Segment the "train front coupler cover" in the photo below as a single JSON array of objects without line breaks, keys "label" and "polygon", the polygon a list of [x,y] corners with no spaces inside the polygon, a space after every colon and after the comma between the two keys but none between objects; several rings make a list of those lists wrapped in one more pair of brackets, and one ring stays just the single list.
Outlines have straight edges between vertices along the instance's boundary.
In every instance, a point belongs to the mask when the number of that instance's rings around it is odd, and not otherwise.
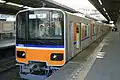
[{"label": "train front coupler cover", "polygon": [[33,61],[29,61],[28,64],[19,63],[20,69],[20,78],[23,79],[36,80],[41,80],[39,79],[44,80],[48,77],[52,75],[55,71],[61,69],[58,67],[48,66],[47,67],[45,62],[39,62],[35,61],[37,62]]}]

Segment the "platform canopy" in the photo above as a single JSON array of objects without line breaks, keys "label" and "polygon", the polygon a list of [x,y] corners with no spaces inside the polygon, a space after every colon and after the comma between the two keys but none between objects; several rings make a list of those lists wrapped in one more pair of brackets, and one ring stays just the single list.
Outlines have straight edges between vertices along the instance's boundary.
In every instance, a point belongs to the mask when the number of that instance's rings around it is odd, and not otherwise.
[{"label": "platform canopy", "polygon": [[103,17],[107,17],[105,18],[110,21],[111,20],[115,22],[117,21],[118,15],[119,13],[120,15],[120,0],[89,0],[100,12],[105,16]]},{"label": "platform canopy", "polygon": [[77,11],[71,8],[64,5],[58,3],[52,0],[0,0],[0,13],[7,14],[15,14],[20,10],[27,8],[33,8],[46,7],[57,8],[65,10],[69,12],[76,13],[74,12],[78,12]]}]

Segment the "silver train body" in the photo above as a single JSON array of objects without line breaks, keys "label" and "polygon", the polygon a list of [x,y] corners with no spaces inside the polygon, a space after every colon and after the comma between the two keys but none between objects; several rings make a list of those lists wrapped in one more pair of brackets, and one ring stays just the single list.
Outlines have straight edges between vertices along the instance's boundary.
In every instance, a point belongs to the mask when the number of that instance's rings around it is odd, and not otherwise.
[{"label": "silver train body", "polygon": [[[20,63],[20,74],[22,78],[33,79],[30,71],[35,69],[36,71],[39,68],[49,70],[56,69],[66,64],[68,61],[87,47],[93,42],[97,39],[106,34],[110,29],[108,24],[105,24],[97,22],[96,21],[80,17],[81,16],[76,16],[76,15],[59,9],[51,8],[39,8],[35,9],[30,9],[21,11],[17,14],[17,18],[16,25],[17,23],[16,30],[17,33],[16,38],[16,60]],[[53,30],[52,32],[55,34],[60,35],[56,37],[56,36],[49,37],[49,35],[51,35],[49,30]],[[45,69],[42,65],[44,62],[47,67]],[[37,64],[37,69],[36,70],[34,66]],[[45,28],[46,28],[42,33],[41,31]],[[43,35],[44,32],[46,32],[46,35]],[[34,78],[41,77],[39,74],[39,77],[37,76]],[[50,17],[46,18],[46,16],[47,15]],[[62,14],[62,18],[58,18],[61,17],[61,16]],[[54,38],[54,41],[51,40]],[[45,22],[45,18],[47,19]],[[48,37],[45,36],[48,35]],[[60,46],[61,44],[62,46],[62,47]],[[37,18],[35,17],[38,16]],[[51,21],[46,21],[49,20]],[[49,72],[51,71],[46,71]],[[25,75],[28,74],[30,75]],[[34,21],[34,25],[33,23]],[[42,30],[41,28],[42,26]],[[37,39],[36,37],[37,35]],[[32,48],[31,46],[32,44]]]},{"label": "silver train body", "polygon": [[[77,16],[73,14],[67,13],[66,11],[66,36],[67,34],[66,39],[66,54],[67,52],[66,57],[67,61],[68,60],[75,56],[77,54],[81,51],[88,47],[89,45],[97,39],[106,34],[110,29],[108,24],[96,22],[96,21],[81,17]],[[74,37],[75,35],[74,28],[75,24],[77,29],[78,28],[79,31],[77,32],[76,30],[76,40],[74,40],[73,36]],[[76,44],[72,44],[75,42],[73,41],[76,41]]]}]

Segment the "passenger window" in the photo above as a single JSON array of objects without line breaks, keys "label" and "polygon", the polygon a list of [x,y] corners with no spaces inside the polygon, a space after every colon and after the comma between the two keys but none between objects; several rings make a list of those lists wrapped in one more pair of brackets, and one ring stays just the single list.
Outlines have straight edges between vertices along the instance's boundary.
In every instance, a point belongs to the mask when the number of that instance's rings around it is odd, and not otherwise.
[{"label": "passenger window", "polygon": [[77,27],[76,32],[79,33],[79,29],[77,25]]},{"label": "passenger window", "polygon": [[85,28],[85,34],[84,34],[86,38],[88,35],[88,25],[86,23]]}]

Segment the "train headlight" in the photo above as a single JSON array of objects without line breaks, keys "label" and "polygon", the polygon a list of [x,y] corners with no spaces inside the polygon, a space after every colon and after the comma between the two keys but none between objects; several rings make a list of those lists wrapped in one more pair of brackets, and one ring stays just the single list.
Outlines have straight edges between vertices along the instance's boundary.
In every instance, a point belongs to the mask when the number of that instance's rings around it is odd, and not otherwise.
[{"label": "train headlight", "polygon": [[63,59],[63,54],[59,53],[52,53],[50,57],[51,60],[54,61],[62,61]]},{"label": "train headlight", "polygon": [[26,58],[26,53],[23,51],[17,51],[17,57],[20,58]]}]

